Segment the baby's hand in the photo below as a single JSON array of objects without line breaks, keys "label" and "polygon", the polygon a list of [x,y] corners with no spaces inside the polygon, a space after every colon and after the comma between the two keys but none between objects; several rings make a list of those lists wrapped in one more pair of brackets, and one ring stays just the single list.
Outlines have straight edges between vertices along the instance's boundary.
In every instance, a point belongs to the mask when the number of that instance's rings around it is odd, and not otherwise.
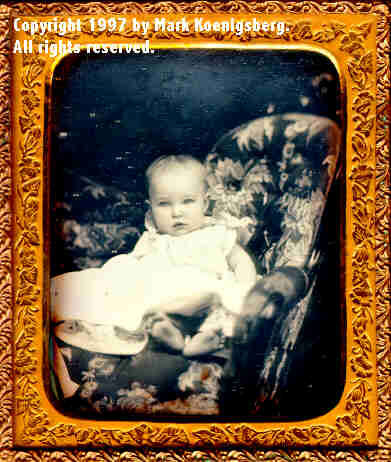
[{"label": "baby's hand", "polygon": [[219,294],[219,298],[224,307],[228,309],[231,313],[240,313],[246,296],[252,287],[252,284],[242,284],[237,282],[233,284],[225,284],[222,288]]}]

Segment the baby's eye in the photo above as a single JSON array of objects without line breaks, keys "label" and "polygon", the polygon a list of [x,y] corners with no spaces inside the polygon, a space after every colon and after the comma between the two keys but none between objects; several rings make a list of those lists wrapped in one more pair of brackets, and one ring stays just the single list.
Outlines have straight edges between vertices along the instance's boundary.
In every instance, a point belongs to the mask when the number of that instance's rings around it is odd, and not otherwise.
[{"label": "baby's eye", "polygon": [[167,201],[159,201],[158,204],[158,206],[168,206],[169,204],[169,202]]},{"label": "baby's eye", "polygon": [[195,202],[196,201],[192,198],[187,198],[183,200],[184,204],[190,204]]}]

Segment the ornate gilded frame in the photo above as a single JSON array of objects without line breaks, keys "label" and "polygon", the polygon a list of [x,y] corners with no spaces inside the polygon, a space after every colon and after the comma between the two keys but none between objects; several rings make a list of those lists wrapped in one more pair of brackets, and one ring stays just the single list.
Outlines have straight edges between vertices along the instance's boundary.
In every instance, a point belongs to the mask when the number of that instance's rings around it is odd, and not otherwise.
[{"label": "ornate gilded frame", "polygon": [[[119,3],[67,3],[37,4],[21,3],[0,7],[0,109],[0,183],[1,187],[0,204],[0,275],[0,347],[1,357],[0,390],[1,401],[0,424],[1,457],[5,460],[195,460],[320,460],[387,460],[391,459],[390,416],[391,389],[390,385],[389,198],[389,151],[388,144],[389,110],[389,10],[383,2],[354,3],[282,2],[193,3],[188,4],[165,2],[154,4]],[[276,14],[290,25],[290,31],[279,38],[246,34],[240,38],[234,36],[170,34],[172,43],[198,44],[223,40],[240,46],[259,43],[289,46],[306,46],[324,51],[335,59],[346,86],[347,110],[346,145],[347,208],[346,241],[347,269],[346,277],[347,325],[347,383],[342,399],[333,410],[324,416],[306,422],[219,424],[84,421],[63,416],[52,405],[45,394],[43,372],[45,319],[43,302],[44,284],[44,242],[43,229],[44,199],[45,85],[57,59],[37,54],[12,54],[10,44],[11,18],[19,16],[34,17],[81,15],[161,15],[180,18],[201,13],[244,16]],[[76,42],[114,43],[113,36],[83,32],[80,36],[66,37]],[[76,446],[75,450],[57,451],[10,449],[27,446],[31,448]],[[164,46],[168,37],[154,35],[150,41]],[[121,43],[135,36],[115,34],[115,42]],[[308,447],[328,446],[328,449],[280,449],[293,446]],[[329,449],[354,446],[362,447],[356,450]],[[133,446],[130,451],[119,446]],[[105,446],[105,450],[89,449]]]}]

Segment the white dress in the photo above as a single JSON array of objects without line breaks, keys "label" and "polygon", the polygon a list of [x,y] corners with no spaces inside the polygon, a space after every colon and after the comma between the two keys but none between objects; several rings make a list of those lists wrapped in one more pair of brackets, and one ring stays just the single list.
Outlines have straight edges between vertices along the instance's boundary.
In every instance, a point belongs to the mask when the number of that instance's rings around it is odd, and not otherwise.
[{"label": "white dress", "polygon": [[196,296],[203,292],[216,294],[220,298],[222,306],[230,312],[238,312],[248,288],[236,282],[234,274],[229,267],[227,258],[236,242],[236,231],[221,224],[212,224],[182,236],[173,236],[160,234],[152,230],[144,232],[132,252],[114,257],[106,262],[100,269],[89,269],[61,276],[52,280],[52,316],[54,321],[76,319],[102,325],[115,325],[133,331],[139,329],[145,312],[157,305],[168,304],[173,299]]}]

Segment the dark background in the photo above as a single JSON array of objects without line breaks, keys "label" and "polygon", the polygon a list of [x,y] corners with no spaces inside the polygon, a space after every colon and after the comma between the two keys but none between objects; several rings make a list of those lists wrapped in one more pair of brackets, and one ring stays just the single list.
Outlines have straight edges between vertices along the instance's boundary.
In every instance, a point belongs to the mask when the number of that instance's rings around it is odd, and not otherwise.
[{"label": "dark background", "polygon": [[60,189],[65,168],[90,177],[100,183],[114,186],[131,193],[144,192],[144,170],[158,155],[187,153],[203,159],[223,133],[245,122],[271,113],[304,112],[327,116],[338,120],[339,99],[337,90],[338,82],[335,68],[327,58],[317,53],[286,51],[261,51],[155,50],[155,54],[143,55],[73,55],[63,60],[55,71],[53,89],[52,159],[55,163],[52,175],[56,182],[56,198],[71,191],[76,180],[66,176],[66,188]]}]

